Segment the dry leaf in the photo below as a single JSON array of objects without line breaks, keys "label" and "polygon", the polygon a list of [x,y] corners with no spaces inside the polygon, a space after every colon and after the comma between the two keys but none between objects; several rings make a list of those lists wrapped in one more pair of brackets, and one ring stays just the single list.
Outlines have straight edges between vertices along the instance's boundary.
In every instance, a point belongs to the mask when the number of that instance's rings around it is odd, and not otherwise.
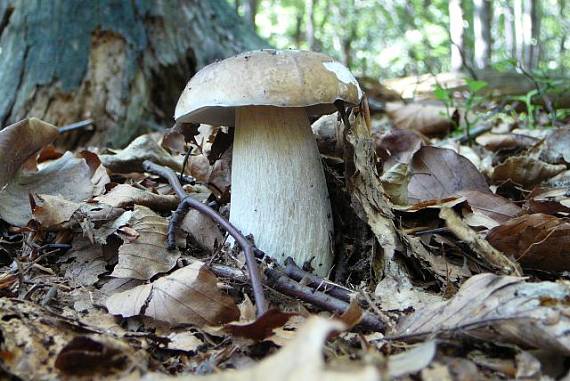
[{"label": "dry leaf", "polygon": [[12,178],[28,158],[45,146],[54,141],[59,135],[58,129],[52,125],[35,118],[28,118],[6,127],[0,130],[0,192]]},{"label": "dry leaf", "polygon": [[285,313],[280,311],[279,309],[271,308],[252,322],[245,322],[229,323],[224,326],[224,330],[230,333],[234,336],[245,337],[256,341],[260,341],[274,334],[274,329],[281,327],[292,317],[298,315],[294,313]]},{"label": "dry leaf", "polygon": [[[492,221],[492,226],[488,223],[482,226],[490,228],[505,222],[521,214],[523,210],[511,201],[501,196],[492,193],[475,190],[465,190],[463,191],[459,191],[457,194],[465,198],[474,214],[475,213],[482,214]],[[471,226],[475,226],[473,225],[467,223]]]},{"label": "dry leaf", "polygon": [[500,151],[508,151],[528,148],[539,142],[541,140],[530,136],[510,133],[504,134],[487,133],[479,136],[475,139],[478,144],[493,152]]},{"label": "dry leaf", "polygon": [[217,278],[201,262],[197,261],[149,284],[138,286],[126,291],[114,294],[107,299],[106,305],[110,313],[127,317],[142,315],[172,324],[192,324],[198,326],[222,324],[239,319],[239,311],[233,300],[219,291],[217,287]]},{"label": "dry leaf", "polygon": [[[124,242],[119,249],[119,260],[111,276],[121,278],[131,278],[144,280],[148,280],[157,274],[166,272],[172,269],[176,264],[177,259],[180,257],[180,253],[177,249],[173,250],[167,250],[167,236],[168,224],[167,220],[146,207],[136,205],[129,223],[132,229],[139,235],[131,241]],[[183,242],[179,244],[183,247]]]},{"label": "dry leaf", "polygon": [[33,217],[35,221],[39,222],[43,229],[48,230],[54,230],[62,227],[62,224],[68,222],[76,211],[80,208],[81,204],[69,201],[61,197],[49,195],[38,195],[34,198],[36,204],[34,208],[32,208]]},{"label": "dry leaf", "polygon": [[[103,347],[108,348],[120,348],[120,353],[114,352],[125,360],[125,367],[117,370],[135,371],[139,367],[145,369],[148,365],[148,356],[142,351],[135,351],[130,347],[110,335],[93,335],[99,330],[80,321],[57,314],[36,304],[30,302],[6,298],[0,298],[0,334],[2,338],[0,355],[2,371],[21,379],[30,380],[48,380],[59,379],[63,377],[54,372],[57,360],[62,353],[72,354],[64,349],[78,337],[91,333],[89,339],[102,345],[89,346],[93,351],[98,347],[102,350],[99,354],[104,353]],[[92,369],[89,379],[95,380],[100,375],[99,370]],[[131,338],[134,348],[141,345],[135,338]],[[104,356],[99,358],[100,363],[109,358]]]},{"label": "dry leaf", "polygon": [[494,342],[514,344],[547,349],[568,356],[570,352],[570,305],[566,302],[570,297],[570,284],[549,282],[527,283],[521,278],[491,274],[479,274],[469,279],[451,300],[427,306],[404,318],[399,324],[396,334],[402,338],[411,339],[434,335],[460,337],[476,337]]},{"label": "dry leaf", "polygon": [[559,165],[552,165],[536,159],[526,156],[515,156],[507,159],[502,163],[494,167],[490,176],[494,183],[504,182],[509,180],[517,184],[527,188],[536,185],[545,180],[549,179],[566,170],[566,166],[561,164]]},{"label": "dry leaf", "polygon": [[439,106],[427,104],[415,103],[407,104],[387,103],[386,108],[388,115],[397,128],[413,130],[421,133],[429,137],[440,136],[445,135],[458,126],[460,118],[458,110],[448,110],[453,114],[448,117],[447,110],[444,106]]},{"label": "dry leaf", "polygon": [[159,195],[145,190],[139,189],[127,184],[119,184],[110,190],[107,194],[96,197],[95,201],[113,206],[119,208],[132,208],[135,204],[145,206],[154,210],[163,211],[170,211],[176,209],[179,201],[176,195]]},{"label": "dry leaf", "polygon": [[344,370],[337,369],[331,370],[325,363],[322,351],[326,340],[330,333],[344,329],[342,323],[313,316],[297,333],[296,338],[274,355],[270,356],[259,363],[247,369],[226,371],[207,376],[188,375],[175,377],[152,373],[146,375],[142,380],[167,380],[172,379],[194,381],[260,381],[269,379],[273,381],[298,381],[302,380],[345,381],[353,380],[360,381],[377,381],[381,379],[379,372],[374,366],[361,364]]},{"label": "dry leaf", "polygon": [[408,130],[395,128],[376,138],[376,152],[379,158],[383,159],[383,168],[384,172],[396,165],[401,163],[405,164],[409,164],[414,154],[420,149],[424,142],[424,138],[416,132]]},{"label": "dry leaf", "polygon": [[472,190],[477,190],[483,192],[490,192],[488,186],[484,177],[470,161],[452,150],[427,146],[423,146],[414,156],[410,166],[410,170],[412,175],[408,187],[408,193],[409,201],[414,203],[427,200],[444,199],[451,196],[457,195],[459,191]]},{"label": "dry leaf", "polygon": [[12,225],[23,226],[32,218],[32,212],[29,203],[29,194],[39,194],[59,196],[71,202],[78,202],[86,200],[94,196],[99,188],[93,181],[99,181],[93,177],[93,172],[84,158],[76,158],[71,152],[67,152],[60,158],[50,162],[42,163],[37,172],[29,172],[19,171],[9,182],[5,189],[0,192],[0,217]]},{"label": "dry leaf", "polygon": [[146,134],[138,137],[134,140],[125,148],[114,155],[101,155],[99,156],[104,166],[113,172],[119,173],[140,172],[144,172],[142,165],[143,161],[148,160],[155,162],[157,164],[166,166],[178,171],[181,170],[181,164],[177,161],[163,148],[154,140],[150,134]]},{"label": "dry leaf", "polygon": [[563,187],[561,188],[535,188],[527,198],[528,210],[532,213],[537,213],[552,214],[563,213],[567,214],[570,213],[570,187]]},{"label": "dry leaf", "polygon": [[552,131],[545,140],[541,150],[540,158],[546,162],[555,164],[562,163],[570,164],[570,128],[560,128]]},{"label": "dry leaf", "polygon": [[561,271],[570,270],[570,222],[545,214],[532,214],[521,216],[491,230],[486,238],[493,246],[516,259],[525,267],[554,271]]}]

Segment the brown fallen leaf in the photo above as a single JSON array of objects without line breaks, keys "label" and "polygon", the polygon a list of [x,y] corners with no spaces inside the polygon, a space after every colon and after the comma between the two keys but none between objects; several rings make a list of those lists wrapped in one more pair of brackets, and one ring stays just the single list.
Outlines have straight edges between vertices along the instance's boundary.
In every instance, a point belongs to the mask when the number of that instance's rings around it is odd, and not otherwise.
[{"label": "brown fallen leaf", "polygon": [[[177,249],[173,250],[168,250],[167,245],[167,238],[168,224],[167,220],[146,207],[137,205],[134,210],[129,225],[138,235],[120,245],[118,261],[111,276],[119,278],[131,278],[144,280],[148,280],[157,274],[166,272],[170,270],[175,266],[180,253]],[[183,246],[182,241],[179,245]]]},{"label": "brown fallen leaf", "polygon": [[[501,196],[489,192],[485,192],[477,190],[464,190],[457,193],[457,194],[465,198],[473,213],[483,215],[492,221],[490,225],[488,220],[488,222],[482,226],[490,228],[505,222],[523,213],[521,208],[511,201]],[[470,224],[467,220],[466,222],[471,226],[476,226]]]},{"label": "brown fallen leaf", "polygon": [[375,137],[376,150],[377,156],[383,160],[383,170],[387,171],[393,166],[400,163],[409,164],[413,156],[421,147],[426,139],[418,133],[414,131],[403,129],[395,128],[379,136]]},{"label": "brown fallen leaf", "polygon": [[154,140],[150,134],[146,134],[138,137],[134,140],[125,148],[114,155],[106,154],[99,156],[104,166],[113,172],[119,173],[140,172],[144,172],[142,165],[143,160],[149,160],[161,165],[169,167],[175,170],[181,170],[181,163],[177,161],[163,148]]},{"label": "brown fallen leaf", "polygon": [[415,153],[410,166],[411,178],[408,187],[408,195],[410,203],[415,203],[427,200],[443,199],[455,195],[460,191],[473,190],[477,190],[483,192],[490,192],[486,181],[484,177],[470,161],[466,158],[449,149],[445,149],[428,146],[424,146]]},{"label": "brown fallen leaf", "polygon": [[179,324],[192,324],[198,326],[222,324],[239,319],[239,311],[233,300],[219,291],[216,276],[206,268],[202,262],[197,261],[149,284],[138,286],[131,289],[111,295],[105,303],[110,313],[127,317],[142,315],[174,325]]},{"label": "brown fallen leaf", "polygon": [[295,313],[286,313],[275,308],[271,308],[252,322],[245,322],[229,323],[224,326],[224,330],[234,336],[245,337],[256,341],[260,341],[265,339],[273,334],[275,329],[281,327],[292,317],[299,315]]},{"label": "brown fallen leaf", "polygon": [[518,260],[523,267],[534,268],[551,271],[561,271],[570,270],[570,222],[556,217],[544,214],[532,214],[521,216],[491,230],[486,238],[496,248]]},{"label": "brown fallen leaf", "polygon": [[381,379],[379,372],[374,366],[362,364],[345,369],[331,369],[325,363],[322,351],[326,340],[330,333],[344,330],[343,324],[337,321],[312,316],[298,332],[294,340],[274,355],[249,368],[235,371],[231,370],[207,376],[188,375],[175,377],[153,373],[147,374],[142,380],[166,380],[171,379],[195,381],[223,381],[227,380],[238,381],[260,381],[270,379],[274,381],[312,380],[327,380],[346,381],[350,380],[367,381],[377,381]]},{"label": "brown fallen leaf", "polygon": [[433,137],[445,135],[455,128],[459,125],[460,115],[457,109],[450,110],[452,117],[448,117],[446,108],[443,106],[429,104],[415,103],[406,104],[396,103],[387,103],[386,108],[387,114],[397,128],[413,130],[421,133],[429,137]]},{"label": "brown fallen leaf", "polygon": [[540,158],[546,162],[554,164],[563,163],[570,164],[570,128],[559,128],[552,131],[546,138],[542,147],[541,146]]},{"label": "brown fallen leaf", "polygon": [[154,210],[163,211],[170,211],[176,209],[179,202],[178,198],[174,195],[161,195],[137,188],[127,184],[119,184],[113,188],[106,194],[96,197],[95,201],[113,206],[119,208],[132,208],[135,204],[145,206]]},{"label": "brown fallen leaf", "polygon": [[[77,319],[63,316],[32,302],[0,297],[0,332],[2,339],[0,354],[2,372],[2,377],[36,380],[50,380],[64,378],[58,372],[54,371],[59,354],[67,352],[63,350],[78,337],[88,337],[92,344],[96,342],[100,344],[100,352],[96,349],[98,345],[90,346],[92,350],[101,354],[105,352],[102,347],[120,349],[117,355],[126,359],[125,368],[119,367],[114,375],[118,377],[147,368],[149,355],[142,351],[137,351],[133,349],[141,345],[137,338],[132,338],[132,347],[109,334],[102,334],[100,330]],[[111,369],[103,370],[99,367],[94,367],[88,378],[96,381],[102,373]],[[101,363],[110,357],[103,356],[99,359]]]},{"label": "brown fallen leaf", "polygon": [[532,213],[556,214],[561,213],[570,214],[570,188],[568,187],[555,188],[541,187],[537,187],[527,196],[527,209]]},{"label": "brown fallen leaf", "polygon": [[29,194],[39,194],[59,196],[71,202],[78,202],[86,200],[96,195],[101,186],[99,173],[96,177],[84,158],[77,158],[71,152],[66,152],[60,159],[40,164],[38,171],[32,172],[20,171],[14,176],[0,193],[0,217],[12,225],[23,226],[32,218],[32,212],[29,203]]},{"label": "brown fallen leaf", "polygon": [[32,209],[33,217],[35,221],[39,222],[43,229],[48,230],[54,230],[60,228],[64,223],[68,222],[76,211],[80,208],[81,204],[76,202],[72,202],[58,196],[46,195],[37,195],[35,198],[35,205]]},{"label": "brown fallen leaf", "polygon": [[486,273],[474,276],[464,283],[456,295],[448,301],[429,305],[403,318],[399,324],[394,337],[401,339],[411,340],[434,335],[446,337],[475,337],[493,342],[514,344],[526,347],[541,348],[568,356],[570,352],[570,306],[567,302],[570,296],[570,287],[569,283],[553,282],[527,283],[524,279],[510,276],[501,276]]},{"label": "brown fallen leaf", "polygon": [[507,159],[502,163],[494,167],[490,176],[494,183],[504,182],[509,180],[524,187],[531,187],[538,184],[543,181],[549,179],[566,170],[566,166],[561,164],[559,165],[554,165],[526,156],[514,156]]},{"label": "brown fallen leaf", "polygon": [[57,127],[36,118],[27,118],[0,130],[0,191],[4,188],[28,158],[45,146],[54,141],[60,135]]},{"label": "brown fallen leaf", "polygon": [[212,252],[220,245],[224,242],[224,236],[214,221],[207,216],[195,210],[190,210],[184,218],[181,224],[180,228],[191,236],[194,242],[200,247],[210,252]]},{"label": "brown fallen leaf", "polygon": [[541,140],[530,136],[511,133],[501,134],[487,133],[479,136],[475,139],[478,144],[493,152],[502,151],[508,151],[528,148],[539,142]]}]

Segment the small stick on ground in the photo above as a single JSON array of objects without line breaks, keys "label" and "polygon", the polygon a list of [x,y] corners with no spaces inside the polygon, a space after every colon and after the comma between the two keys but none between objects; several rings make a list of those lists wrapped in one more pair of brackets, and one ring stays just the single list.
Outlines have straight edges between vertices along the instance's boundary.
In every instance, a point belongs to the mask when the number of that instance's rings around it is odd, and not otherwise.
[{"label": "small stick on ground", "polygon": [[82,121],[66,125],[60,128],[59,129],[59,133],[61,134],[81,129],[87,128],[92,126],[94,122],[92,119],[88,119]]},{"label": "small stick on ground", "polygon": [[246,264],[251,282],[258,316],[260,316],[267,311],[267,307],[260,275],[254,256],[254,247],[235,227],[222,217],[213,209],[189,196],[184,190],[174,171],[169,168],[159,165],[147,160],[143,162],[143,168],[147,171],[158,175],[165,178],[169,183],[181,201],[170,222],[169,229],[169,246],[172,242],[171,232],[175,231],[177,223],[181,222],[185,215],[191,207],[206,215],[219,225],[231,235],[242,249],[246,259]]}]

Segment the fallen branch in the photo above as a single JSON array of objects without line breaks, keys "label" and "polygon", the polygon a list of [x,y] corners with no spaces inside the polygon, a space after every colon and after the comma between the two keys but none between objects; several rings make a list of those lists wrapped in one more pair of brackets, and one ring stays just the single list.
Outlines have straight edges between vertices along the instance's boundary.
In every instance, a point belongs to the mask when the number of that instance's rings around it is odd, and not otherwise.
[{"label": "fallen branch", "polygon": [[254,256],[254,246],[231,224],[208,206],[194,199],[185,192],[181,185],[179,180],[174,171],[169,168],[158,165],[146,159],[143,163],[143,168],[147,171],[158,175],[165,178],[169,183],[176,193],[181,201],[170,222],[168,234],[169,248],[175,242],[174,235],[175,229],[182,220],[190,207],[209,217],[227,231],[235,240],[242,249],[244,253],[247,267],[253,291],[258,317],[267,311],[267,307],[260,275]]},{"label": "fallen branch", "polygon": [[[170,184],[178,196],[182,200],[174,213],[169,225],[169,244],[175,242],[174,234],[178,225],[191,207],[211,218],[223,228],[235,239],[246,255],[246,264],[256,303],[258,317],[266,311],[266,305],[259,273],[255,261],[255,257],[270,264],[264,271],[269,286],[277,291],[289,296],[294,297],[329,311],[341,314],[349,308],[351,290],[342,287],[299,268],[291,258],[287,258],[285,267],[278,264],[256,247],[248,240],[228,221],[222,217],[212,208],[193,199],[184,191],[176,175],[172,170],[149,161],[144,161],[143,168],[148,172],[154,173],[165,178]],[[246,281],[242,271],[232,267],[213,264],[210,268],[216,275],[238,281]],[[384,323],[376,316],[368,312],[364,312],[360,326],[368,330],[380,331],[384,330]],[[307,282],[307,285],[300,284],[299,281]]]}]

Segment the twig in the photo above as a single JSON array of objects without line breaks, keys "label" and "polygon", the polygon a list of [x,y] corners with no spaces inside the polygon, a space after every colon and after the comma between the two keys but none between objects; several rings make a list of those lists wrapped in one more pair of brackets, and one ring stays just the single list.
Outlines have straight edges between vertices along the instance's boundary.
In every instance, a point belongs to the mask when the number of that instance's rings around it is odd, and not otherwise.
[{"label": "twig", "polygon": [[[303,301],[329,311],[341,314],[349,308],[349,303],[319,291],[315,291],[310,287],[302,285],[288,277],[281,269],[266,268],[264,272],[267,278],[268,285],[272,288],[281,293],[288,296],[297,298]],[[210,269],[218,276],[242,282],[246,280],[241,270],[232,267],[214,264]],[[384,323],[376,316],[368,312],[364,312],[359,326],[365,329],[375,331],[384,331]]]},{"label": "twig", "polygon": [[181,221],[184,216],[184,210],[187,212],[190,207],[209,217],[227,231],[235,240],[242,249],[246,259],[246,264],[251,282],[258,315],[259,316],[266,312],[267,306],[263,290],[260,274],[255,261],[254,252],[254,246],[230,223],[222,217],[214,210],[189,196],[182,187],[174,171],[166,167],[158,165],[146,159],[143,163],[143,168],[147,171],[158,175],[165,178],[169,183],[176,193],[181,201],[170,222],[169,231],[174,230],[176,226],[175,222]]},{"label": "twig", "polygon": [[59,129],[59,133],[61,134],[88,127],[92,126],[94,122],[92,119],[89,119],[66,125],[60,128]]}]

